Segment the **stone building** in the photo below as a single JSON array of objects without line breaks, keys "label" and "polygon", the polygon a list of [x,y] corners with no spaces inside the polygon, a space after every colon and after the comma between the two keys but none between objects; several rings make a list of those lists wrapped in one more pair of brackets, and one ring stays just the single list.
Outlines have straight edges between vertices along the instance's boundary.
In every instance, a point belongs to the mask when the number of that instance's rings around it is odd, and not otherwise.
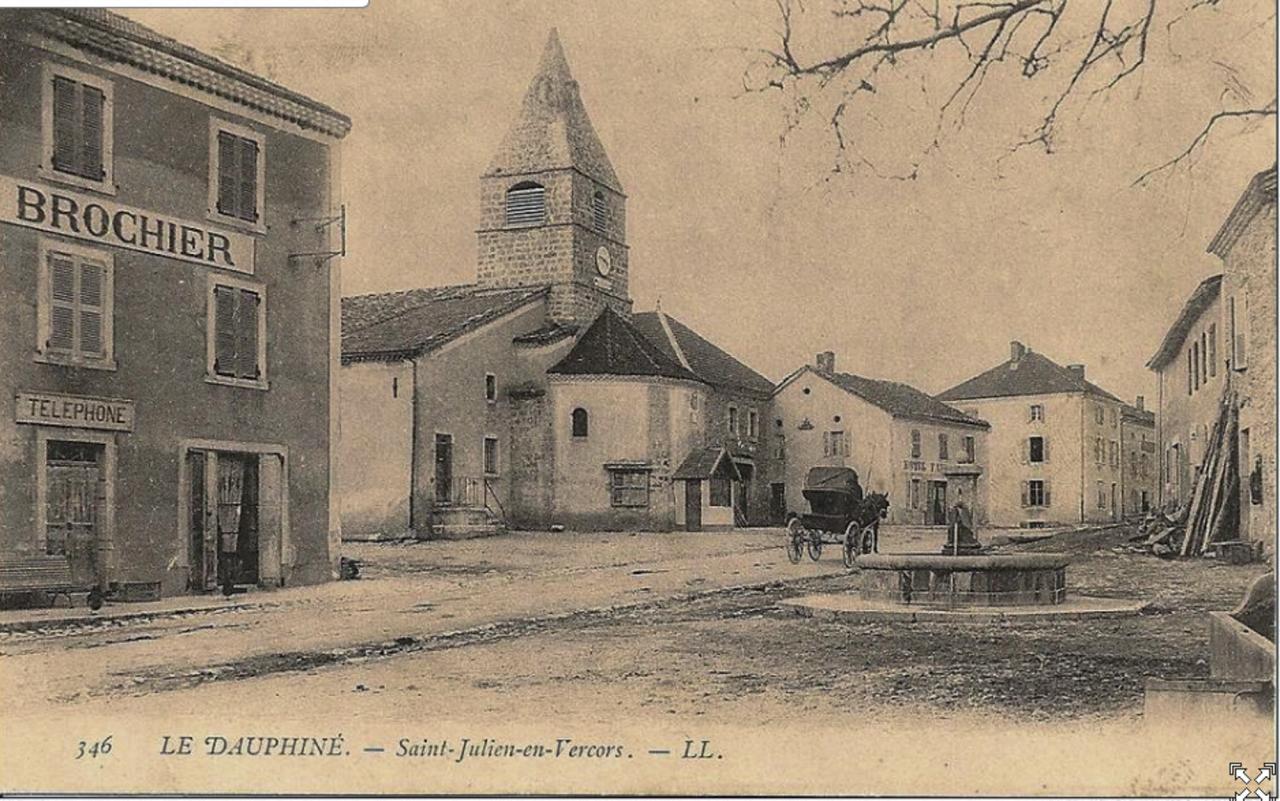
[{"label": "stone building", "polygon": [[48,9],[0,12],[0,248],[5,257],[0,290],[7,311],[0,319],[0,393],[13,405],[0,419],[0,562],[45,569],[69,566],[74,584],[135,597],[205,591],[224,584],[273,586],[328,580],[333,577],[339,537],[333,481],[340,260],[323,224],[340,216],[339,144],[351,126],[347,116],[105,10]]},{"label": "stone building", "polygon": [[[769,456],[759,445],[760,422],[768,412],[770,382],[686,326],[659,311],[633,315],[626,224],[627,195],[590,121],[557,36],[553,30],[515,121],[481,180],[481,207],[477,241],[477,281],[472,284],[358,296],[343,300],[341,481],[344,530],[348,537],[456,537],[491,533],[504,525],[525,528],[559,525],[582,529],[655,529],[744,524],[767,516],[767,483],[772,472]],[[692,480],[674,474],[709,447],[729,451],[727,513],[699,485],[698,502],[685,494]]]},{"label": "stone building", "polygon": [[1220,273],[1202,281],[1188,299],[1147,365],[1157,376],[1159,420],[1158,433],[1160,464],[1158,503],[1164,508],[1175,509],[1187,503],[1194,491],[1195,481],[1205,457],[1205,448],[1225,395],[1229,374],[1227,349],[1230,335],[1223,328],[1222,287],[1223,277]]},{"label": "stone building", "polygon": [[987,483],[987,511],[991,526],[1041,527],[1050,525],[1119,520],[1123,514],[1122,430],[1120,417],[1124,402],[1086,379],[1084,364],[1063,366],[1016,341],[1011,343],[1009,360],[940,394],[937,398],[991,424],[988,440]]},{"label": "stone building", "polygon": [[1276,536],[1276,329],[1276,268],[1277,184],[1275,166],[1254,176],[1207,249],[1223,261],[1222,304],[1225,368],[1239,405],[1238,447],[1241,488],[1240,511],[1240,538],[1262,542],[1273,549]]},{"label": "stone building", "polygon": [[962,495],[979,524],[986,522],[986,479],[988,424],[905,384],[862,377],[836,371],[834,352],[819,353],[814,365],[806,365],[785,378],[776,388],[769,434],[777,449],[785,453],[784,474],[773,490],[785,511],[802,512],[808,508],[802,494],[807,471],[818,466],[848,466],[856,471],[864,491],[886,492],[890,497],[889,523],[943,526],[950,508]]},{"label": "stone building", "polygon": [[1121,408],[1121,433],[1123,468],[1121,478],[1123,505],[1123,515],[1127,518],[1135,518],[1147,514],[1157,505],[1158,493],[1158,439],[1155,413],[1145,408],[1145,397],[1138,396],[1134,405],[1125,404]]}]

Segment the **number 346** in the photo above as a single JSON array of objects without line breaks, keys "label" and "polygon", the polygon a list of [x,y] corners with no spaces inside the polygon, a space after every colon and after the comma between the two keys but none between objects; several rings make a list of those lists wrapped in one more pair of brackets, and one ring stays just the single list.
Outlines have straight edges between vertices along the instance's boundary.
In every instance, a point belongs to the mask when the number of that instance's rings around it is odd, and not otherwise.
[{"label": "number 346", "polygon": [[112,747],[112,735],[106,737],[97,741],[79,741],[78,746],[77,760],[87,757],[92,759],[110,754]]}]

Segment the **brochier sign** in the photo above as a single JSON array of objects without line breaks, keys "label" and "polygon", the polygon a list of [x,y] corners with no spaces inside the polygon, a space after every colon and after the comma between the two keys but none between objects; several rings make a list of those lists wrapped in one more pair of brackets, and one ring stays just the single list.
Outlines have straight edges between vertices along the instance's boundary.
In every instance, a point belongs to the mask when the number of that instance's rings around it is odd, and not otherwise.
[{"label": "brochier sign", "polygon": [[214,228],[198,223],[172,218],[94,197],[0,175],[0,221],[11,223],[65,236],[249,274],[254,272],[255,241],[252,236]]},{"label": "brochier sign", "polygon": [[15,397],[15,421],[19,423],[37,424],[122,431],[132,431],[134,418],[133,402],[128,400],[108,399],[46,393],[20,392]]}]

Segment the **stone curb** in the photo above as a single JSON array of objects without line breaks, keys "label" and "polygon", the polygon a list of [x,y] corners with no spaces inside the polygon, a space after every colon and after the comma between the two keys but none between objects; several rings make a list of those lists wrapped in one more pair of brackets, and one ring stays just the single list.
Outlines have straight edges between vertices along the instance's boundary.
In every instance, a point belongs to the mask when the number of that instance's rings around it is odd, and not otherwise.
[{"label": "stone curb", "polygon": [[1139,615],[1149,604],[1145,602],[1118,602],[1114,605],[1095,608],[1065,608],[1057,607],[1010,609],[974,609],[950,610],[873,607],[857,608],[834,608],[822,605],[820,598],[809,597],[779,601],[779,605],[790,609],[801,616],[820,620],[846,622],[945,622],[966,623],[1072,621],[1134,616]]}]

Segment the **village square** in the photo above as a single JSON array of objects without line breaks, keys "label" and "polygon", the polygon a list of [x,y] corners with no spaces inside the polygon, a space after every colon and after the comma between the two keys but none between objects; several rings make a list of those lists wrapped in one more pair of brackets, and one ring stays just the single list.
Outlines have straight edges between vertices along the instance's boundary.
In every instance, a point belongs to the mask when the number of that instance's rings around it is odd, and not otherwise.
[{"label": "village square", "polygon": [[[658,130],[604,121],[634,84],[591,85],[574,39],[554,25],[508,32],[483,59],[510,62],[498,113],[450,157],[471,170],[464,203],[438,185],[361,205],[369,170],[411,171],[388,143],[364,162],[360,127],[386,93],[340,111],[314,83],[305,95],[254,54],[169,34],[177,17],[51,8],[0,12],[0,296],[9,300],[0,379],[12,408],[0,418],[0,646],[6,729],[21,720],[48,754],[75,748],[59,778],[3,743],[4,790],[148,790],[111,770],[107,752],[164,758],[170,787],[212,792],[276,792],[269,776],[210,775],[183,748],[273,748],[343,754],[289,787],[306,792],[936,792],[1089,794],[1227,792],[1226,763],[1274,757],[1276,466],[1276,181],[1273,98],[1231,151],[1184,232],[1144,268],[1142,292],[1112,288],[1105,263],[1044,271],[1011,258],[1006,273],[965,272],[923,231],[912,264],[882,267],[904,288],[871,299],[880,265],[824,243],[819,219],[773,292],[732,287],[763,267],[714,253],[722,238],[792,238],[736,218],[731,158],[662,190],[697,198],[725,221],[693,233],[659,230],[655,208],[677,203],[630,183],[665,157]],[[767,57],[776,86],[832,74],[793,55],[793,7],[781,2],[783,48]],[[462,221],[471,258],[434,265],[435,218]],[[957,325],[971,300],[993,309],[1042,280],[1045,297]],[[445,760],[453,772],[377,774],[377,759]],[[931,768],[905,778],[895,760],[940,758],[966,768],[959,785]],[[1102,244],[1098,257],[1142,264],[1150,247],[1138,239]],[[1023,220],[1053,260],[1057,210]],[[532,781],[511,760],[532,755],[573,765]],[[823,265],[838,258],[864,272],[865,299]],[[737,773],[705,781],[685,765],[705,760]],[[851,163],[840,108],[831,118],[841,160]],[[1154,157],[1131,165],[1135,186],[1148,181]],[[106,774],[76,772],[87,748]],[[1012,754],[1040,770],[990,767]],[[607,774],[611,761],[644,763],[630,773]]]}]

